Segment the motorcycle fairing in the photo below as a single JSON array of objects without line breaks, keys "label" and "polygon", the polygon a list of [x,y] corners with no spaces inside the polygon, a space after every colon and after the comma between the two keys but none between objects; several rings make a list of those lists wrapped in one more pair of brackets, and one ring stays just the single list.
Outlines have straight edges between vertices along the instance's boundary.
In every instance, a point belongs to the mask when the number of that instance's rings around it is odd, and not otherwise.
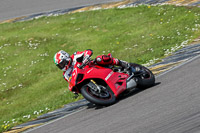
[{"label": "motorcycle fairing", "polygon": [[[113,72],[112,69],[99,66],[96,65],[92,67],[88,66],[84,67],[86,68],[80,69],[77,67],[75,67],[72,73],[72,77],[70,78],[69,85],[69,90],[72,91],[72,89],[82,82],[88,79],[100,79],[104,80],[111,89],[115,95],[116,96],[117,96],[126,89],[126,81],[129,76],[128,75],[128,74],[117,72]],[[79,87],[78,90],[80,89]]]}]

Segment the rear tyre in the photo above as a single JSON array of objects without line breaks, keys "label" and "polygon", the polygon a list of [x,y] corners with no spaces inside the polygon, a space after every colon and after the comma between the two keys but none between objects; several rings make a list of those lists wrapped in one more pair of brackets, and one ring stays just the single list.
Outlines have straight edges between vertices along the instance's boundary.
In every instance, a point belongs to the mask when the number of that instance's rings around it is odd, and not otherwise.
[{"label": "rear tyre", "polygon": [[138,80],[137,83],[139,88],[147,88],[152,86],[155,85],[155,77],[153,73],[147,68],[141,65],[133,63],[131,63],[131,66],[135,67],[139,67],[140,69],[143,73],[143,74],[136,79]]},{"label": "rear tyre", "polygon": [[107,106],[115,103],[116,102],[116,98],[114,94],[110,88],[108,86],[98,85],[100,89],[102,90],[99,92],[96,85],[98,84],[95,84],[91,82],[89,82],[89,83],[85,85],[81,88],[81,92],[84,98],[92,103],[96,104],[97,105],[102,105]]}]

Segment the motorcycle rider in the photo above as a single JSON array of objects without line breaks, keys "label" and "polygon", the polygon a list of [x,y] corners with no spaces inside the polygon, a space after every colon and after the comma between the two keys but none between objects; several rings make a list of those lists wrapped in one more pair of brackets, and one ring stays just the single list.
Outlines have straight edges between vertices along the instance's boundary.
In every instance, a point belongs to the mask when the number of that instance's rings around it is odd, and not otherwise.
[{"label": "motorcycle rider", "polygon": [[[92,56],[93,52],[91,49],[88,49],[84,51],[78,51],[71,55],[71,56],[66,52],[62,50],[61,50],[55,54],[54,58],[54,62],[58,68],[64,71],[63,74],[65,80],[69,82],[69,78],[72,73],[74,65],[76,65],[77,62],[82,63],[87,63],[91,56]],[[98,65],[105,66],[113,66],[115,65],[120,66],[124,68],[128,69],[130,65],[129,64],[128,62],[123,61],[116,58],[113,58],[110,53],[107,55],[101,55],[96,57],[95,60]]]}]

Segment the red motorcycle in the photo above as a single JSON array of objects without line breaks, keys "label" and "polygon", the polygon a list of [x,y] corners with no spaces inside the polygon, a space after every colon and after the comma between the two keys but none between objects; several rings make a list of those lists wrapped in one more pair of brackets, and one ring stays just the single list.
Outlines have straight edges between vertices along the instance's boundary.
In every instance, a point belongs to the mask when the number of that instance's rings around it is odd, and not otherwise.
[{"label": "red motorcycle", "polygon": [[145,88],[153,86],[155,83],[155,78],[153,74],[150,70],[145,67],[138,64],[132,63],[130,63],[130,69],[128,70],[124,69],[121,67],[112,67],[100,66],[95,63],[95,60],[89,60],[87,63],[83,64],[76,64],[72,72],[69,76],[69,90],[75,93],[81,93],[85,99],[86,99],[92,103],[99,105],[110,105],[116,102],[116,100],[119,96],[121,94],[125,92],[127,92],[136,88]]}]

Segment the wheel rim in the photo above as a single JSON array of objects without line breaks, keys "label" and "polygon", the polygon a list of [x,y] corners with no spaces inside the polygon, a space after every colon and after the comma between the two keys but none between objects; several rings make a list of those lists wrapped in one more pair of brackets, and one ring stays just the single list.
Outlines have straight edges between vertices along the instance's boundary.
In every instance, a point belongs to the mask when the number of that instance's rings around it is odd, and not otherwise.
[{"label": "wheel rim", "polygon": [[101,90],[101,92],[96,91],[91,88],[88,86],[87,89],[86,89],[89,94],[94,97],[98,99],[108,100],[112,98],[112,96],[108,90],[106,89],[107,88],[101,85],[99,85],[99,86]]},{"label": "wheel rim", "polygon": [[151,78],[151,74],[149,70],[147,69],[143,69],[145,68],[142,69],[143,73],[141,76],[142,79],[147,79]]}]

